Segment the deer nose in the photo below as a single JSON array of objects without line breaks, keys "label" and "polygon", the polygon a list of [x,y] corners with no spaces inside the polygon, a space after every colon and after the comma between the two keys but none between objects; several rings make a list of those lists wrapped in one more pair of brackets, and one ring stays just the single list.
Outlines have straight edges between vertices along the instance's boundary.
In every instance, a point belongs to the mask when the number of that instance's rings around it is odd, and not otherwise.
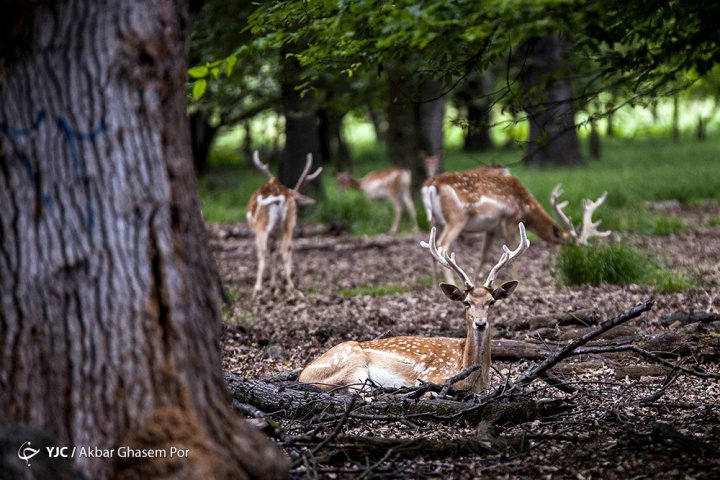
[{"label": "deer nose", "polygon": [[487,320],[483,318],[476,318],[474,321],[474,326],[476,330],[482,331],[486,329],[487,327]]}]

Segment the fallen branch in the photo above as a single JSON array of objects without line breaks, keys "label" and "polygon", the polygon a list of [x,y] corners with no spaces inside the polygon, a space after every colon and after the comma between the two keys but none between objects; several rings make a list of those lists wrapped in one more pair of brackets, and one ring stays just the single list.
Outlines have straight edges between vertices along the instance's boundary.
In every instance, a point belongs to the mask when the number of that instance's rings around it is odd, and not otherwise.
[{"label": "fallen branch", "polygon": [[528,385],[541,375],[548,371],[555,365],[566,358],[570,356],[579,348],[607,331],[632,319],[636,318],[646,311],[650,310],[653,304],[653,300],[649,299],[644,302],[641,302],[630,310],[602,323],[594,329],[555,353],[550,355],[540,364],[528,370],[517,379],[513,388],[518,388]]},{"label": "fallen branch", "polygon": [[[473,423],[490,416],[498,423],[514,423],[567,411],[573,407],[572,402],[561,399],[544,399],[536,400],[520,399],[510,394],[501,401],[496,397],[492,402],[481,402],[481,396],[469,392],[457,391],[463,394],[462,401],[440,398],[412,399],[395,395],[386,399],[370,402],[359,401],[357,396],[326,393],[310,385],[294,382],[268,382],[256,379],[248,379],[226,372],[225,377],[230,392],[237,402],[251,405],[263,412],[271,413],[275,417],[294,419],[311,418],[322,413],[328,421],[345,415],[350,407],[350,418],[394,421],[405,420],[422,420],[436,422],[453,422],[464,420]],[[444,387],[440,385],[436,386],[437,392]]]}]

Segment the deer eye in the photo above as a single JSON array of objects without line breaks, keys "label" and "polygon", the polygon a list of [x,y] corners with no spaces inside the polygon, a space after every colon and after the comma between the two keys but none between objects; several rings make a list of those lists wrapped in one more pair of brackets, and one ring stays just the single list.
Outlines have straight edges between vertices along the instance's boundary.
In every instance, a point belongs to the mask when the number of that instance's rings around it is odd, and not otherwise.
[{"label": "deer eye", "polygon": [[488,307],[492,307],[495,303],[495,301],[497,300],[493,299],[488,302]]},{"label": "deer eye", "polygon": [[464,302],[463,300],[463,305],[467,308],[469,308],[471,304],[470,303],[469,301],[465,300]]}]

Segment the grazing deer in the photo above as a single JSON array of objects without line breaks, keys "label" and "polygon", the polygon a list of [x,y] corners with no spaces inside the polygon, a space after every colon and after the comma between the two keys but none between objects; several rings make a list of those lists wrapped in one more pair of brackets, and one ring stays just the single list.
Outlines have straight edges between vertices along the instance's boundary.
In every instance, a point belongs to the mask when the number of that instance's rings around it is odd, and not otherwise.
[{"label": "grazing deer", "polygon": [[394,215],[392,225],[389,234],[396,235],[404,206],[413,223],[413,232],[418,230],[415,210],[410,189],[412,182],[411,171],[394,167],[378,171],[371,172],[359,180],[354,178],[348,172],[343,172],[336,175],[336,180],[341,187],[351,188],[362,191],[368,198],[375,199],[387,198],[392,206]]},{"label": "grazing deer", "polygon": [[[431,178],[425,181],[422,188],[422,199],[430,225],[444,225],[443,229],[438,241],[438,246],[447,250],[462,232],[485,233],[478,271],[480,271],[495,235],[499,232],[504,235],[506,243],[512,243],[516,237],[518,223],[522,222],[542,239],[554,244],[561,243],[569,234],[557,226],[534,197],[517,178],[509,175],[504,167],[482,167],[462,172],[445,173]],[[452,275],[446,270],[446,282],[452,282]]]},{"label": "grazing deer", "polygon": [[519,246],[512,252],[506,245],[500,261],[492,268],[483,286],[478,287],[456,262],[454,253],[450,254],[436,244],[436,229],[432,227],[428,243],[421,242],[422,247],[428,249],[433,258],[444,267],[457,275],[463,283],[462,289],[446,282],[440,285],[443,292],[450,300],[462,302],[465,307],[466,338],[422,337],[412,336],[398,337],[362,342],[350,341],[337,345],[307,365],[298,377],[301,382],[317,384],[322,390],[331,390],[335,388],[360,388],[368,382],[387,387],[414,386],[421,380],[442,384],[447,379],[474,365],[480,365],[479,369],[455,384],[456,388],[479,392],[488,387],[491,358],[492,307],[497,300],[508,298],[518,286],[518,281],[509,281],[496,288],[493,286],[499,271],[510,264],[530,246],[522,222],[519,226],[521,238]]},{"label": "grazing deer", "polygon": [[270,260],[271,287],[275,287],[276,281],[275,252],[272,244],[280,237],[280,252],[287,289],[290,293],[296,291],[292,279],[292,237],[297,218],[297,204],[306,205],[313,204],[314,200],[298,192],[306,182],[316,179],[322,170],[320,166],[314,173],[307,175],[312,166],[312,155],[308,153],[305,167],[294,188],[289,189],[273,176],[269,170],[268,165],[261,162],[257,150],[253,155],[253,161],[256,167],[268,177],[268,181],[254,192],[249,201],[247,208],[247,222],[249,226],[255,233],[258,264],[256,281],[253,292],[254,296],[261,292],[266,259]]}]

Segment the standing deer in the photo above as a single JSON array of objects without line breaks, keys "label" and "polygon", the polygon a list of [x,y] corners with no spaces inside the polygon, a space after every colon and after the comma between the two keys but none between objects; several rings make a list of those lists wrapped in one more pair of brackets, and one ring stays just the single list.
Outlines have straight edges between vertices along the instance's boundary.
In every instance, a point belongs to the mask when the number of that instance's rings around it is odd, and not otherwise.
[{"label": "standing deer", "polygon": [[261,162],[257,150],[253,155],[253,161],[256,167],[267,176],[268,181],[254,192],[249,201],[247,208],[247,224],[255,232],[258,264],[256,281],[253,292],[254,296],[261,292],[266,259],[270,261],[271,286],[275,287],[276,283],[275,252],[274,243],[280,236],[280,254],[282,261],[287,290],[292,293],[296,291],[292,278],[292,237],[297,218],[297,204],[306,205],[313,204],[314,200],[298,192],[305,182],[316,179],[322,170],[320,166],[314,173],[307,175],[312,166],[312,154],[307,155],[305,167],[294,188],[290,190],[272,175],[267,164]]},{"label": "standing deer", "polygon": [[432,227],[428,243],[421,242],[422,247],[428,249],[433,258],[441,265],[458,276],[463,284],[462,289],[446,282],[440,285],[443,292],[450,300],[462,302],[465,307],[466,338],[423,337],[411,336],[390,338],[363,342],[351,341],[337,345],[307,365],[298,377],[301,382],[317,384],[322,390],[361,388],[367,381],[386,387],[414,386],[421,380],[436,383],[443,383],[463,370],[474,365],[480,365],[479,369],[455,384],[456,388],[479,392],[488,387],[491,358],[492,307],[497,300],[508,298],[516,288],[519,282],[512,280],[494,289],[494,283],[500,270],[509,265],[530,246],[522,223],[518,226],[521,237],[519,246],[512,252],[506,245],[500,260],[491,270],[482,287],[476,287],[472,280],[456,262],[454,253],[450,254],[436,245],[436,229]]},{"label": "standing deer", "polygon": [[404,206],[413,223],[413,232],[418,230],[415,210],[410,190],[412,179],[410,170],[393,167],[378,171],[371,172],[359,180],[354,178],[348,172],[343,172],[336,175],[336,180],[341,187],[352,188],[363,192],[369,199],[388,199],[393,209],[393,222],[389,234],[396,235]]}]

